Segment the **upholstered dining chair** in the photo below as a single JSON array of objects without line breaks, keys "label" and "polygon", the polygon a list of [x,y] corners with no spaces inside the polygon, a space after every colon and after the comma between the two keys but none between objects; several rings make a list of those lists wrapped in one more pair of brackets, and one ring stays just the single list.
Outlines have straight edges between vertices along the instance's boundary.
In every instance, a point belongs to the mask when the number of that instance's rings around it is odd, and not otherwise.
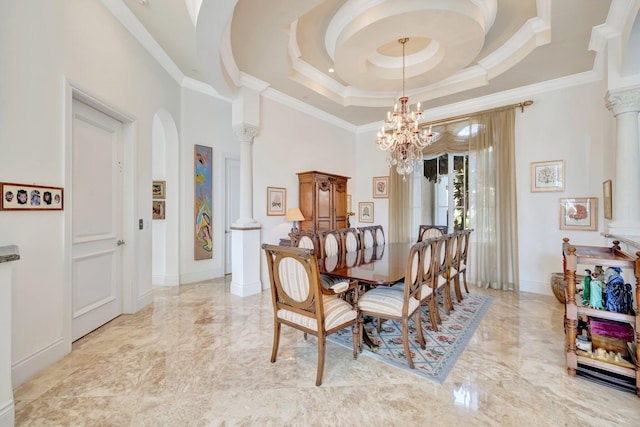
[{"label": "upholstered dining chair", "polygon": [[[413,315],[415,318],[416,330],[421,348],[426,348],[425,341],[421,325],[420,294],[422,286],[421,261],[420,257],[424,243],[416,243],[411,247],[407,261],[404,281],[402,285],[398,284],[390,287],[384,286],[378,286],[364,293],[358,300],[360,338],[363,334],[363,316],[370,316],[387,319],[401,320],[404,349],[408,364],[411,369],[415,369],[409,345],[409,320]],[[359,347],[362,348],[362,342]]]},{"label": "upholstered dining chair", "polygon": [[337,229],[330,230],[325,230],[320,232],[320,241],[321,257],[323,258],[329,256],[339,255],[343,252],[343,248],[342,237]]},{"label": "upholstered dining chair", "polygon": [[322,381],[325,357],[326,336],[351,326],[353,335],[353,357],[357,358],[359,339],[358,317],[356,308],[334,295],[327,295],[323,293],[318,270],[318,261],[313,250],[311,249],[262,244],[262,247],[266,255],[269,274],[274,315],[274,335],[271,362],[275,364],[278,351],[281,325],[286,325],[317,337],[318,346],[316,386],[320,386]]},{"label": "upholstered dining chair", "polygon": [[436,237],[447,234],[448,230],[448,226],[444,225],[420,225],[419,228],[418,238],[418,242],[429,238]]},{"label": "upholstered dining chair", "polygon": [[438,251],[439,245],[438,238],[431,238],[423,241],[424,245],[422,249],[421,260],[422,258],[422,285],[420,295],[420,300],[422,305],[427,305],[429,309],[430,322],[434,331],[438,331],[438,318],[437,314],[438,308],[437,293],[437,281],[436,283],[438,266]]},{"label": "upholstered dining chair", "polygon": [[342,236],[343,248],[345,252],[353,252],[359,250],[361,247],[360,232],[355,228],[346,228],[338,230],[341,236]]},{"label": "upholstered dining chair", "polygon": [[376,242],[373,229],[372,227],[367,226],[365,227],[358,227],[358,229],[360,233],[362,242],[362,246],[365,248],[371,248],[375,246]]}]

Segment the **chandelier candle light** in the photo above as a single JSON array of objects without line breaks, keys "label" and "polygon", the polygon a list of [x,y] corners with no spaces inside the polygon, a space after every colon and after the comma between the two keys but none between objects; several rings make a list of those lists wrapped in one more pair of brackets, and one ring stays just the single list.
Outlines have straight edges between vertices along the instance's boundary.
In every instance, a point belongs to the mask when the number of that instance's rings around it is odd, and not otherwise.
[{"label": "chandelier candle light", "polygon": [[419,127],[419,120],[422,114],[419,101],[414,112],[408,104],[408,98],[405,94],[405,45],[410,38],[403,38],[398,40],[402,45],[402,96],[399,100],[400,108],[395,104],[393,113],[388,111],[384,126],[378,134],[376,143],[380,149],[387,152],[387,167],[395,166],[397,173],[403,176],[403,181],[406,181],[406,175],[412,173],[417,162],[422,160],[422,150],[434,142],[434,135],[431,129],[431,125],[421,134]]}]

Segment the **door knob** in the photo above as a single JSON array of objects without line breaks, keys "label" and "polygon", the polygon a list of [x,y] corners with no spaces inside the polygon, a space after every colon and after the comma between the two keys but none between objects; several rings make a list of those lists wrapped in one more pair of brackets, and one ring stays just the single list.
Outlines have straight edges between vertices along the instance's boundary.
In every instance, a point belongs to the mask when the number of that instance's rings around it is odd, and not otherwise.
[{"label": "door knob", "polygon": [[118,246],[121,246],[125,244],[125,241],[123,240],[118,240],[117,243]]}]

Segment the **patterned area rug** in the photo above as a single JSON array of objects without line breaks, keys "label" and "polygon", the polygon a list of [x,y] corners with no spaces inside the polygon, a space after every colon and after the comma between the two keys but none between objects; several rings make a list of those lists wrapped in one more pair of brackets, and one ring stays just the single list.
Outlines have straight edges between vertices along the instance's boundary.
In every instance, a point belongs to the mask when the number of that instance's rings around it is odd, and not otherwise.
[{"label": "patterned area rug", "polygon": [[[426,344],[426,349],[422,350],[418,342],[413,317],[409,323],[409,338],[415,369],[409,369],[403,347],[401,322],[390,320],[383,321],[382,330],[378,335],[375,319],[364,326],[370,338],[378,347],[375,352],[365,345],[362,354],[379,360],[388,364],[418,375],[439,384],[443,383],[492,303],[492,298],[471,294],[467,294],[463,292],[464,299],[461,303],[457,303],[453,295],[454,309],[448,316],[441,309],[440,314],[442,320],[438,332],[434,332],[430,322],[428,308],[422,307],[422,321]],[[350,327],[327,337],[327,340],[346,347],[352,349],[352,335]]]}]

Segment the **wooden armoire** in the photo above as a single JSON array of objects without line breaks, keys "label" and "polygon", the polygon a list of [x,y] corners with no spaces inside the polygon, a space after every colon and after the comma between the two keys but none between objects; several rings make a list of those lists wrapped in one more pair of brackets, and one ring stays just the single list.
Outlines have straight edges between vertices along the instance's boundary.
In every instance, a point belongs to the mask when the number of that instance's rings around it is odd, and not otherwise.
[{"label": "wooden armoire", "polygon": [[299,227],[301,231],[309,231],[318,232],[332,229],[347,228],[347,183],[348,177],[315,171],[297,173],[299,181],[299,207],[306,221],[301,221]]}]

